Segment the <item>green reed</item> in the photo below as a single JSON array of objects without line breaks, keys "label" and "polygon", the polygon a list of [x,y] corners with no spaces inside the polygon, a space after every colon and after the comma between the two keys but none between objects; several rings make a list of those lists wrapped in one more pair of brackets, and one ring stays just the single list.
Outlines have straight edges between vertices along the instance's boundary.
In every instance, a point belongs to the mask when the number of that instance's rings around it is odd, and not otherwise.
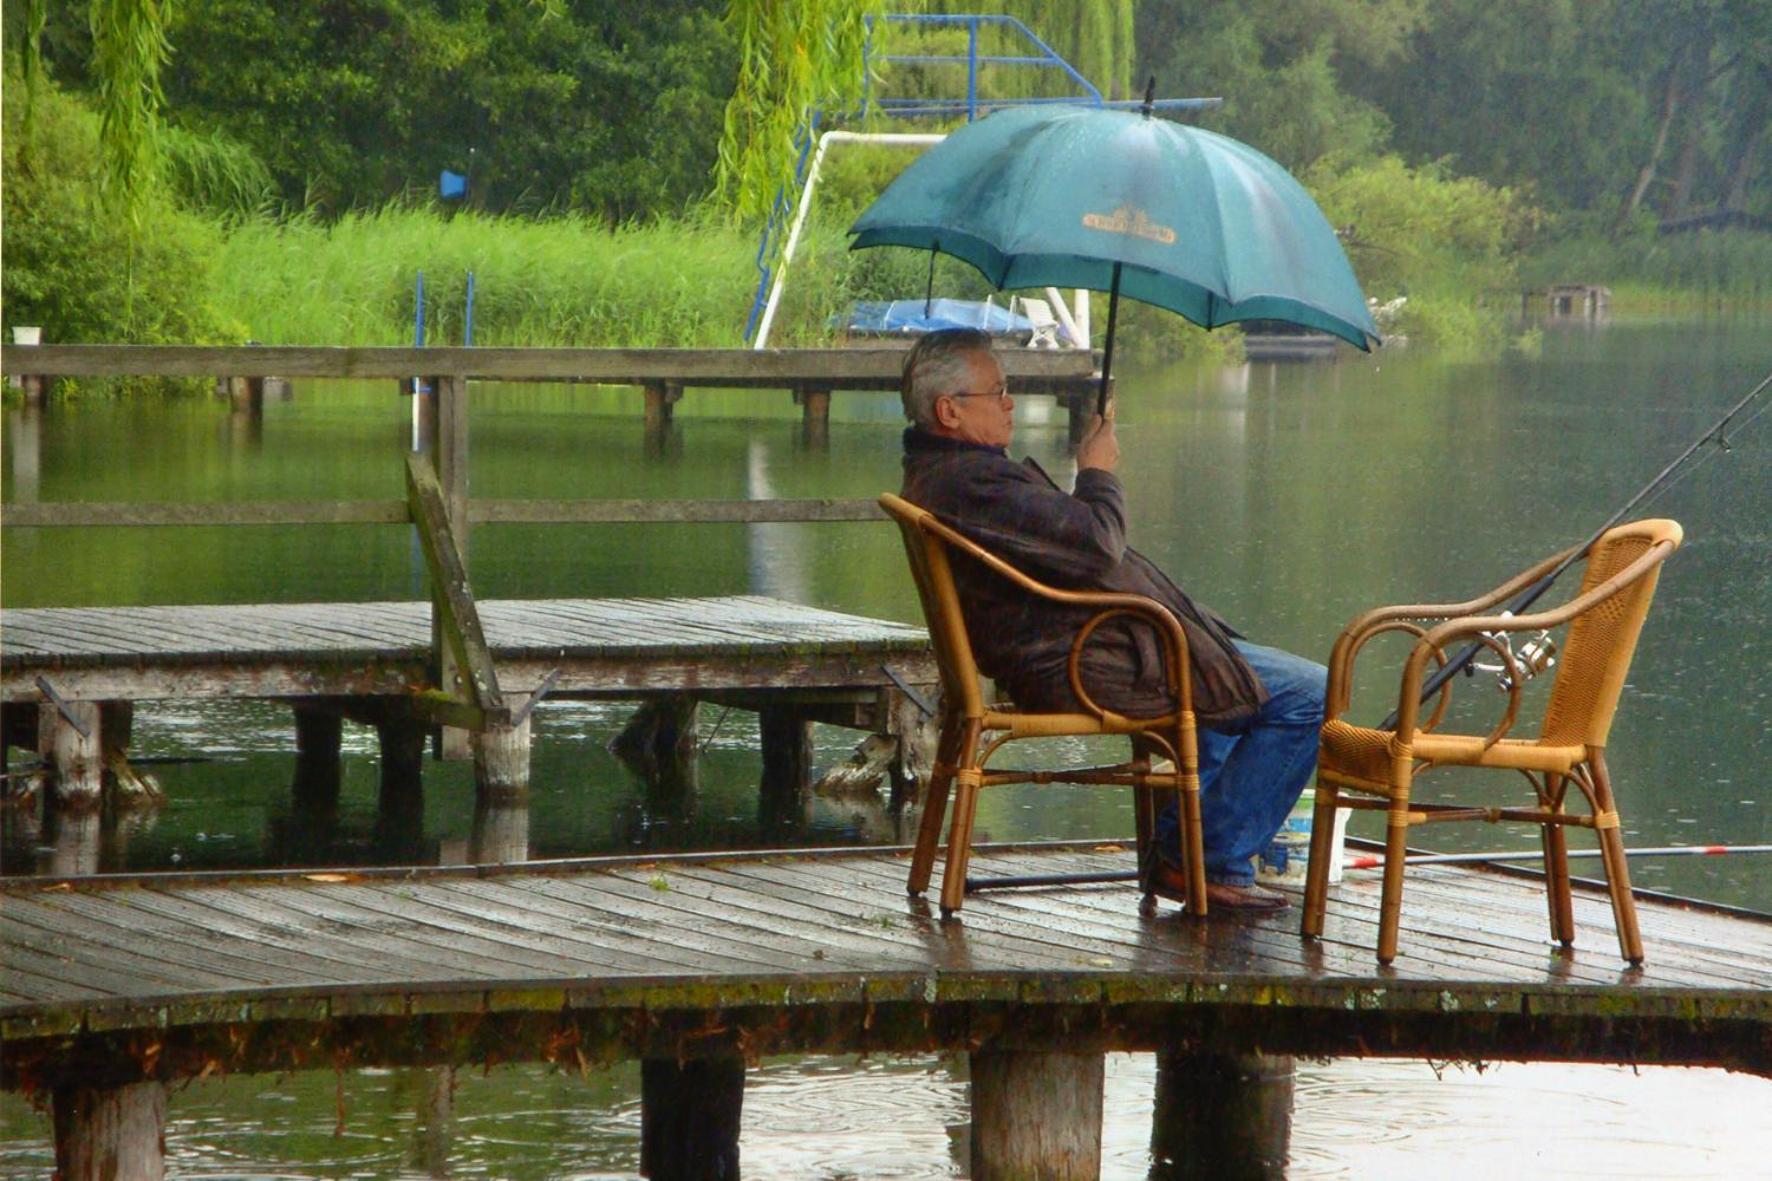
[{"label": "green reed", "polygon": [[[462,342],[468,272],[475,274],[474,344],[622,347],[714,347],[739,345],[757,282],[754,235],[709,217],[616,226],[577,216],[516,217],[393,206],[327,223],[308,218],[250,221],[231,229],[219,263],[218,303],[248,325],[252,339],[269,344],[396,345],[414,340],[415,276],[424,271],[427,343],[454,344]],[[828,338],[827,318],[850,299],[851,269],[838,235],[814,232],[803,244],[771,343],[808,345]]]}]

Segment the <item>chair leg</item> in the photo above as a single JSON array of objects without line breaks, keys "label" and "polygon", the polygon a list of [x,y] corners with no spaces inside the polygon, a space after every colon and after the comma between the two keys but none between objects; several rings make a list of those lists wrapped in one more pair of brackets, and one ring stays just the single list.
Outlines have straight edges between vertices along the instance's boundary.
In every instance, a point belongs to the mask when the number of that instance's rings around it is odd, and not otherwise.
[{"label": "chair leg", "polygon": [[1203,832],[1197,764],[1189,757],[1189,766],[1182,776],[1180,789],[1183,851],[1187,875],[1188,912],[1195,917],[1205,917],[1208,911],[1208,905],[1203,850]]},{"label": "chair leg", "polygon": [[[1147,916],[1156,912],[1157,899],[1150,886],[1154,878],[1157,852],[1155,846],[1156,788],[1148,785],[1134,785],[1133,794],[1135,825],[1135,863],[1138,869],[1141,894],[1139,913]],[[1153,757],[1152,748],[1135,736],[1132,740],[1134,763],[1143,762],[1148,775]]]},{"label": "chair leg", "polygon": [[961,908],[965,891],[965,876],[969,860],[971,836],[980,787],[977,751],[982,727],[978,721],[966,720],[958,742],[954,779],[955,793],[952,807],[947,851],[942,882],[940,908],[943,919],[949,917]]},{"label": "chair leg", "polygon": [[1595,786],[1595,802],[1600,814],[1598,834],[1623,958],[1634,966],[1643,963],[1644,953],[1630,883],[1626,856],[1620,831],[1618,813],[1603,755],[1599,749],[1593,749],[1589,762]]},{"label": "chair leg", "polygon": [[1307,877],[1301,926],[1302,936],[1321,937],[1325,923],[1328,880],[1338,796],[1336,788],[1319,778],[1315,787],[1311,843],[1307,865]]},{"label": "chair leg", "polygon": [[1409,826],[1408,803],[1412,780],[1412,765],[1406,760],[1393,760],[1392,795],[1388,812],[1377,959],[1382,964],[1388,965],[1394,960],[1397,950],[1400,925],[1400,913]]},{"label": "chair leg", "polygon": [[949,715],[943,719],[938,740],[934,768],[931,775],[912,859],[907,891],[912,896],[923,896],[931,879],[935,854],[938,847],[964,723],[958,715]]},{"label": "chair leg", "polygon": [[[1565,947],[1573,946],[1575,931],[1568,864],[1566,832],[1563,825],[1548,824],[1543,827],[1544,862],[1551,933],[1553,939]],[[1564,787],[1561,776],[1549,775],[1547,779],[1547,796],[1561,812],[1560,790]]]}]

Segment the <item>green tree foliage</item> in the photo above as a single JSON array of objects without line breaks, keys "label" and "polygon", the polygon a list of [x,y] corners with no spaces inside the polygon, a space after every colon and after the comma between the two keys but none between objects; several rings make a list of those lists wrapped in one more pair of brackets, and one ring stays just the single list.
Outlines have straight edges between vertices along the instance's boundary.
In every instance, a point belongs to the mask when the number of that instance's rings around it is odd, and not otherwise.
[{"label": "green tree foliage", "polygon": [[[1366,293],[1382,301],[1408,296],[1398,325],[1414,339],[1444,346],[1469,347],[1493,338],[1511,307],[1519,258],[1538,227],[1536,210],[1517,192],[1472,178],[1454,176],[1435,164],[1412,167],[1394,155],[1370,160],[1324,159],[1301,176],[1340,233]],[[1507,297],[1486,307],[1483,299],[1493,294]]]},{"label": "green tree foliage", "polygon": [[1552,208],[1593,212],[1590,222],[1620,224],[1645,209],[1670,218],[1706,211],[1772,212],[1772,155],[1766,147],[1772,65],[1772,6],[1761,0],[1443,0],[1410,39],[1408,51],[1348,80],[1351,89],[1388,111],[1395,127],[1394,146],[1411,159],[1446,158],[1457,170],[1506,185],[1529,184]]},{"label": "green tree foliage", "polygon": [[720,195],[740,218],[767,217],[778,193],[792,189],[799,141],[807,134],[811,113],[853,110],[861,96],[864,79],[863,52],[867,36],[867,18],[880,8],[876,0],[731,0],[727,20],[738,45],[739,75],[726,108],[718,155],[717,184]]},{"label": "green tree foliage", "polygon": [[[735,52],[712,0],[656,0],[634,5],[579,0],[181,0],[166,27],[174,52],[162,75],[169,121],[201,141],[221,140],[247,149],[267,167],[286,206],[330,212],[374,206],[409,191],[431,191],[442,168],[471,172],[471,201],[492,209],[574,208],[614,219],[679,211],[707,192],[722,107],[732,88]],[[91,36],[68,9],[54,7],[41,42],[54,74],[78,88],[99,88],[110,66],[93,58]],[[100,0],[121,10],[150,0]]]},{"label": "green tree foliage", "polygon": [[34,127],[25,132],[22,77],[9,69],[4,84],[4,185],[5,265],[1,275],[6,324],[39,324],[52,342],[221,343],[241,340],[244,328],[227,323],[211,306],[212,262],[220,248],[220,231],[212,224],[181,210],[168,192],[151,174],[138,179],[137,207],[140,231],[132,237],[127,220],[116,216],[100,189],[102,147],[99,118],[74,98],[45,82],[36,93]]},{"label": "green tree foliage", "polygon": [[1252,144],[1290,168],[1302,168],[1325,156],[1371,156],[1385,146],[1390,121],[1380,107],[1349,92],[1343,80],[1346,73],[1364,70],[1404,54],[1410,35],[1426,18],[1423,0],[1147,0],[1138,9],[1139,76],[1155,75],[1159,94],[1223,97],[1224,106],[1201,115],[1200,123]]}]

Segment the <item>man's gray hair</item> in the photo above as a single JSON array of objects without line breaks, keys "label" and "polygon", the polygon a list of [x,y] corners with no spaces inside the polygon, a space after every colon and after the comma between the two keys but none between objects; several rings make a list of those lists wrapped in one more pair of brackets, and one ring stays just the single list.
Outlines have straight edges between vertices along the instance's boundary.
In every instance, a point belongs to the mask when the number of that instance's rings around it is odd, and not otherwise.
[{"label": "man's gray hair", "polygon": [[985,332],[970,328],[954,328],[928,333],[919,338],[908,354],[902,371],[901,396],[905,415],[909,421],[927,430],[935,428],[934,403],[939,396],[959,392],[970,375],[969,356],[978,353],[990,353],[992,349],[991,337]]}]

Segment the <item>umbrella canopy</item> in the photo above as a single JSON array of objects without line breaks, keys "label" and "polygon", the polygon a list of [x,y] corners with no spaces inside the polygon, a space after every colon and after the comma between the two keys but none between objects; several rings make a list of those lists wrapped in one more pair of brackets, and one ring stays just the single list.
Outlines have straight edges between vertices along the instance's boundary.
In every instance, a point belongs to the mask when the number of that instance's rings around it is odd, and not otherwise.
[{"label": "umbrella canopy", "polygon": [[[1137,112],[1047,105],[1002,110],[957,130],[910,165],[851,226],[852,249],[894,244],[938,251],[971,263],[999,288],[1078,287],[1124,294],[1171,310],[1205,327],[1252,319],[1275,319],[1325,331],[1366,350],[1379,339],[1376,326],[1335,232],[1306,190],[1275,161],[1235,139]],[[1112,306],[1107,353],[1112,358]]]}]

